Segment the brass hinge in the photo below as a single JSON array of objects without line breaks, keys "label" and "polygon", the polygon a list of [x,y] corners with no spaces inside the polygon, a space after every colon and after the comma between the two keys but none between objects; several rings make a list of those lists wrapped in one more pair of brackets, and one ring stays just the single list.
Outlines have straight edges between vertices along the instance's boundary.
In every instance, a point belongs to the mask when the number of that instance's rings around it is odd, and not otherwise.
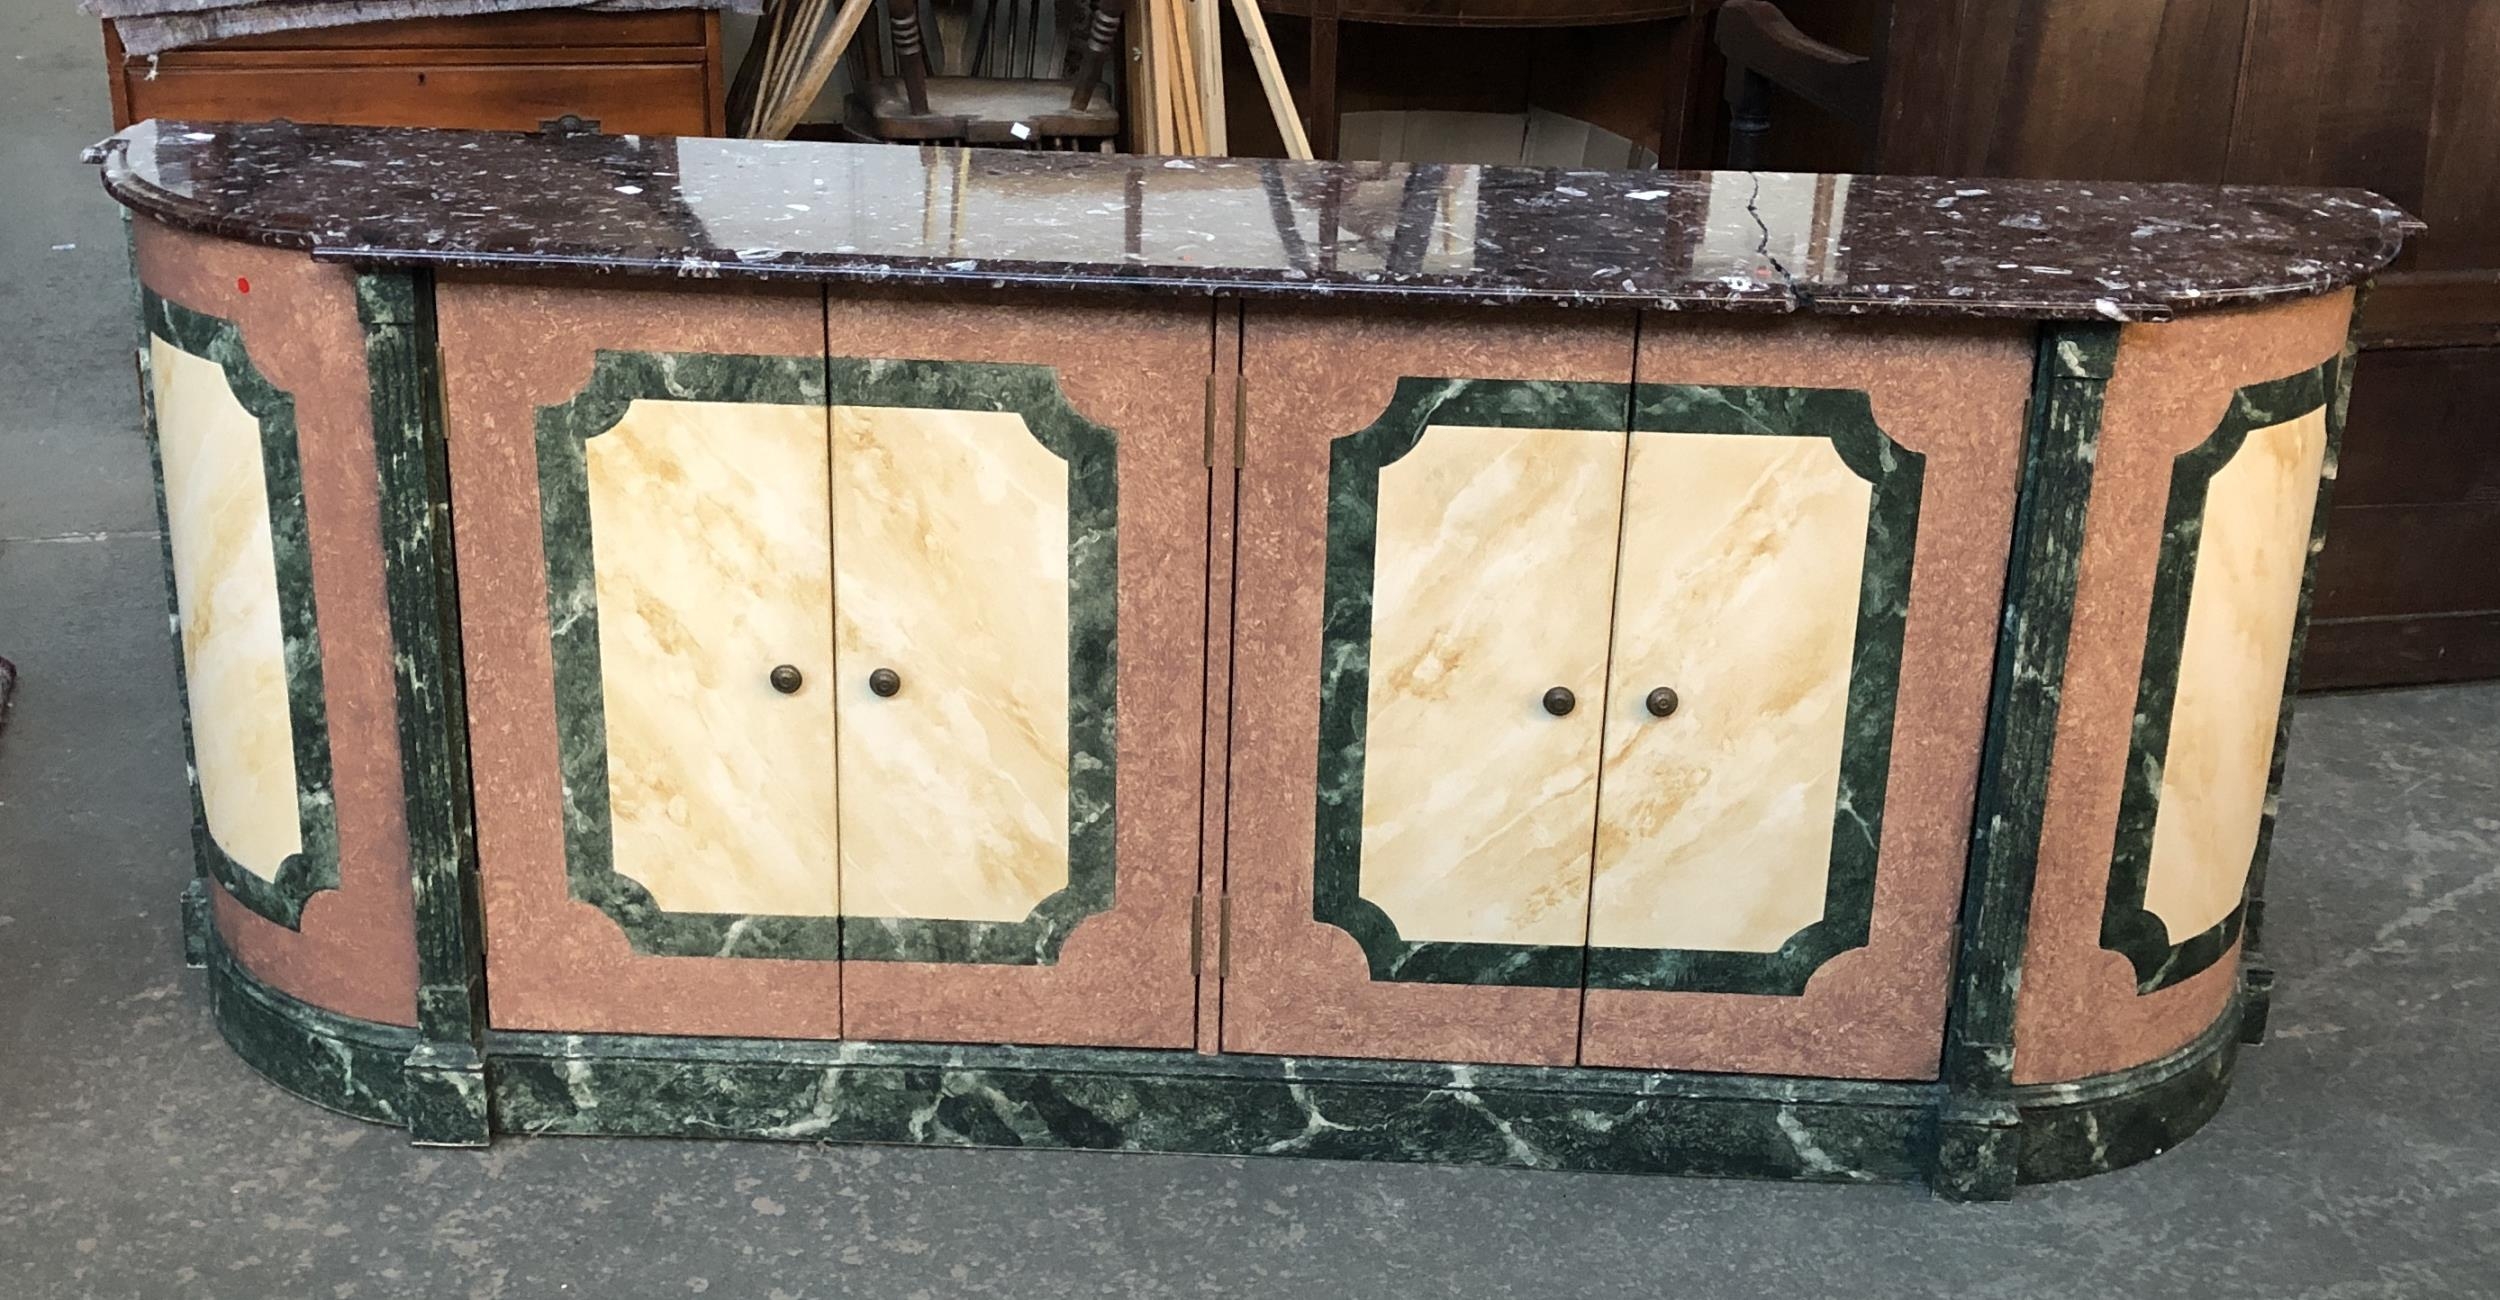
[{"label": "brass hinge", "polygon": [[[1215,974],[1220,978],[1233,972],[1233,899],[1228,895],[1215,895]],[[1208,895],[1190,895],[1190,970],[1195,970],[1208,956]]]},{"label": "brass hinge", "polygon": [[1234,468],[1238,469],[1246,462],[1246,447],[1247,377],[1245,373],[1236,375],[1233,429]]},{"label": "brass hinge", "polygon": [[[1210,900],[1204,893],[1193,896],[1190,918],[1190,951],[1192,972],[1198,970],[1203,962],[1205,935],[1208,928],[1205,918]],[[1229,976],[1229,896],[1219,895],[1214,898],[1217,971],[1219,978]]]},{"label": "brass hinge", "polygon": [[1202,457],[1204,466],[1211,469],[1213,465],[1213,451],[1217,421],[1217,376],[1209,372],[1205,382],[1204,427],[1204,440],[1202,446]]}]

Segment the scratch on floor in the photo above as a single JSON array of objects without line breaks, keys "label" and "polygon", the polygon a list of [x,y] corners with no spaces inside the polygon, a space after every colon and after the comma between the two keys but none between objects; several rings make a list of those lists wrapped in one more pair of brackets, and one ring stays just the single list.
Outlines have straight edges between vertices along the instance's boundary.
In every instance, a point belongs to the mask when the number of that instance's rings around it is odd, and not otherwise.
[{"label": "scratch on floor", "polygon": [[2500,866],[2422,904],[2407,909],[2378,930],[2370,944],[2348,953],[2330,969],[2337,971],[2353,969],[2385,950],[2388,944],[2399,935],[2455,911],[2460,903],[2500,888]]}]

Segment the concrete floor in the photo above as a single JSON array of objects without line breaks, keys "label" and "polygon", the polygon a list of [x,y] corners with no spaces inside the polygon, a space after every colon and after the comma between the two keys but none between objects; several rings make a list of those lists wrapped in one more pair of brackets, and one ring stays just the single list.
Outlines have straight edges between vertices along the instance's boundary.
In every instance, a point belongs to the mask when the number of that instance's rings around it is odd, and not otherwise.
[{"label": "concrete floor", "polygon": [[109,130],[96,29],[64,0],[0,0],[0,305],[0,648],[25,670],[17,712],[0,744],[0,1297],[520,1297],[1459,1296],[2249,1297],[2500,1297],[2500,801],[2500,686],[2313,700],[2303,706],[2276,854],[2269,937],[2283,974],[2272,1043],[2248,1056],[2233,1098],[2204,1134],[2150,1165],[1988,1206],[1950,1206],[1907,1188],[1817,1188],[1419,1167],[1045,1153],[840,1149],[676,1141],[502,1140],[486,1153],[433,1152],[285,1097],[234,1060],[212,1031],[199,978],[179,966],[174,898],[188,871],[182,765],[154,521],[126,351],[130,332],[121,227],[76,150]]}]

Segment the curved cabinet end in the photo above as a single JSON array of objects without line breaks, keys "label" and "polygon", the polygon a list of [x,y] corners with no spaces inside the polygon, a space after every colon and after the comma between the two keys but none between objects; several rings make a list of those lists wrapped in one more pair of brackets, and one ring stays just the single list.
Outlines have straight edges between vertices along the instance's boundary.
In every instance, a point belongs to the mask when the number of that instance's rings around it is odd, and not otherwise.
[{"label": "curved cabinet end", "polygon": [[2252,1013],[2248,994],[2243,990],[2213,1024],[2189,1044],[2160,1059],[2129,1069],[2070,1082],[2019,1086],[2015,1091],[2022,1132],[2016,1178],[2024,1184],[2061,1181],[2125,1168],[2167,1152],[2200,1130],[2220,1109],[2237,1066],[2244,1019]]},{"label": "curved cabinet end", "polygon": [[405,1067],[421,1040],[416,1030],[349,1017],[305,1003],[261,982],[219,946],[212,949],[207,968],[215,1020],[222,1036],[244,1062],[291,1094],[330,1110],[375,1123],[404,1127],[409,1123]]}]

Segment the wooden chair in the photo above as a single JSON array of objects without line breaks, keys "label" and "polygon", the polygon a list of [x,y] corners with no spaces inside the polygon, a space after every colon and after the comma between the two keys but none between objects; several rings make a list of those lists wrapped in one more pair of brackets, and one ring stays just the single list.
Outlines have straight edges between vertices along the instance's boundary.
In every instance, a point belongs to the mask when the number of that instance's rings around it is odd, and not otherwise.
[{"label": "wooden chair", "polygon": [[922,0],[886,0],[889,53],[886,70],[851,97],[848,114],[853,131],[885,141],[1070,150],[1100,148],[1117,137],[1122,118],[1103,77],[1119,40],[1126,0],[1076,0],[1063,36],[1060,0],[976,0],[969,31],[951,76],[939,73],[940,59],[925,31]]},{"label": "wooden chair", "polygon": [[1257,0],[1256,7],[1269,13],[1308,19],[1304,112],[1310,145],[1319,158],[1335,158],[1341,149],[1340,48],[1342,25],[1352,23],[1413,27],[1510,30],[1521,34],[1521,54],[1530,49],[1535,29],[1585,27],[1681,20],[1666,56],[1665,77],[1653,88],[1656,118],[1661,126],[1660,157],[1677,158],[1687,116],[1706,107],[1694,94],[1707,48],[1701,23],[1713,0]]},{"label": "wooden chair", "polygon": [[1883,54],[1857,55],[1821,42],[1800,31],[1771,0],[1725,0],[1717,16],[1716,43],[1726,63],[1726,100],[1729,107],[1728,168],[1750,170],[1759,167],[1760,144],[1771,127],[1770,106],[1774,89],[1789,93],[1841,120],[1857,139],[1862,170],[1875,170],[1885,73]]}]

